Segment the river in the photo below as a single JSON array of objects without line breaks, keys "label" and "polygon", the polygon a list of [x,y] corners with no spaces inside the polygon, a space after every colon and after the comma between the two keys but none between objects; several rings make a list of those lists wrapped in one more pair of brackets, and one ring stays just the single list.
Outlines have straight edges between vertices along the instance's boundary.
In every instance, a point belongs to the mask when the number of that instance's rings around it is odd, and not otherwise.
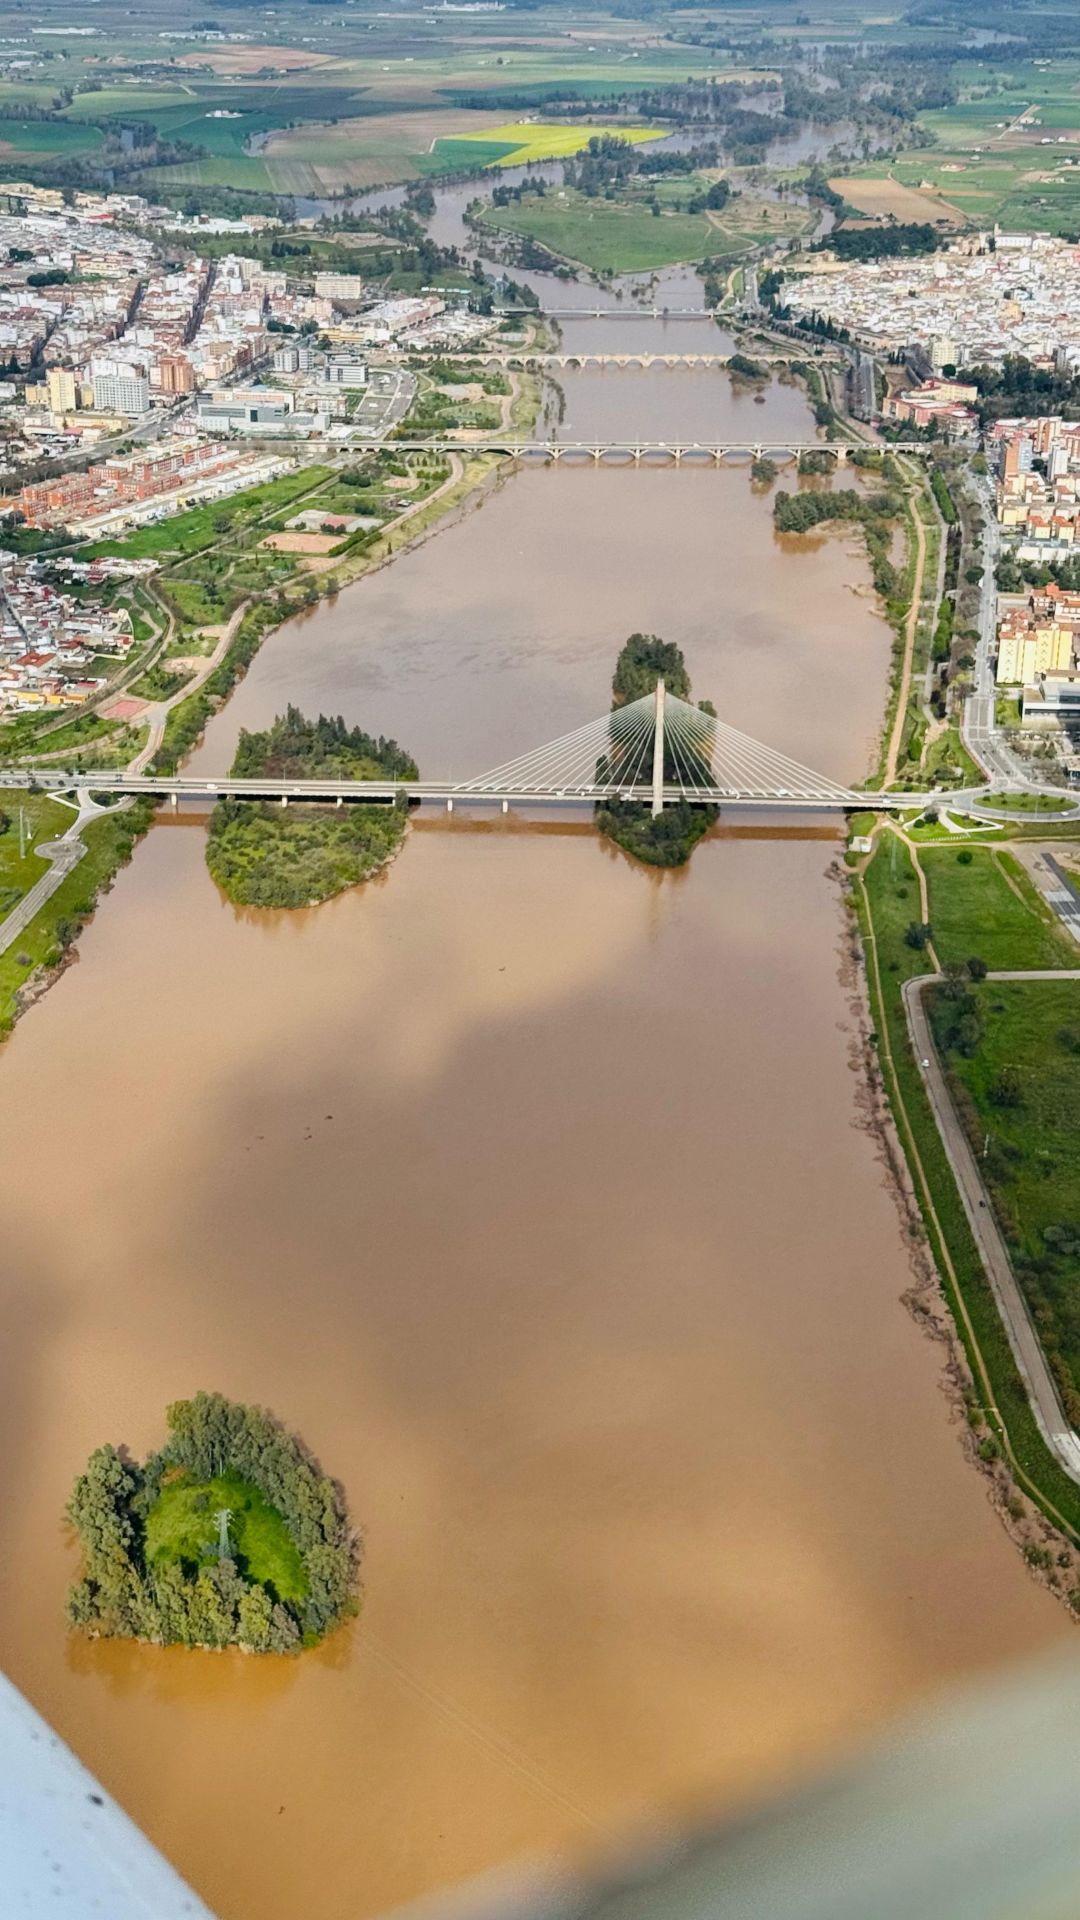
[{"label": "river", "polygon": [[[937,1685],[1064,1636],[1064,1616],[1030,1580],[963,1452],[934,1347],[901,1304],[912,1277],[875,1139],[863,1126],[833,832],[716,834],[678,876],[642,871],[580,824],[472,823],[425,818],[381,880],[311,913],[236,912],[209,882],[197,820],[156,827],[84,933],[77,962],[19,1025],[0,1060],[4,1499],[0,1509],[0,1650],[5,1668],[225,1920],[355,1920],[527,1850],[594,1843],[654,1808],[729,1810],[814,1766]],[[394,564],[271,637],[195,761],[225,767],[239,726],[261,724],[290,699],[396,733],[429,772],[473,773],[604,711],[615,650],[633,628],[653,629],[684,646],[696,687],[729,719],[839,779],[865,771],[884,699],[889,643],[851,538],[784,543],[744,472],[588,470],[521,473]],[[81,1642],[64,1632],[61,1595],[76,1561],[60,1517],[73,1478],[96,1443],[158,1444],[166,1402],[206,1385],[274,1407],[342,1480],[366,1538],[363,1617],[297,1662]],[[719,375],[629,374],[568,379],[568,410],[689,408],[704,393],[743,408]],[[755,416],[793,422],[794,391],[775,387]]]}]

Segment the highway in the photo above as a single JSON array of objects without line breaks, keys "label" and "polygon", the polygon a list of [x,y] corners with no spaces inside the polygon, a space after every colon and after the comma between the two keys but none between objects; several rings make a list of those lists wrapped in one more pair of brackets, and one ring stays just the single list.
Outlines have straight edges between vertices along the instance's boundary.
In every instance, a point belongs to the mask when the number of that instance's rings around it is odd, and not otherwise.
[{"label": "highway", "polygon": [[1031,786],[1027,771],[1012,752],[995,719],[994,657],[996,652],[996,570],[1000,545],[993,485],[988,479],[982,491],[984,519],[983,550],[983,572],[973,688],[961,711],[961,736],[966,747],[997,787],[1009,789]]}]

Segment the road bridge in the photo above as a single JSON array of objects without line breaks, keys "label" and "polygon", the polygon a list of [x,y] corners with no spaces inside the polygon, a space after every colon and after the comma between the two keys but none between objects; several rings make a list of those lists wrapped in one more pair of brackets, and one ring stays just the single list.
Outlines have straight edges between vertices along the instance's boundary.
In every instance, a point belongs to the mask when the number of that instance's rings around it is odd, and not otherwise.
[{"label": "road bridge", "polygon": [[[311,778],[290,779],[145,773],[134,776],[108,769],[68,771],[51,767],[8,769],[0,774],[0,789],[39,787],[51,792],[86,791],[121,796],[161,798],[174,804],[214,801],[228,797],[240,800],[324,804],[409,802],[453,806],[467,804],[509,810],[510,806],[587,807],[614,798],[651,804],[657,799],[652,782],[525,783],[506,780],[490,785],[420,779],[408,783]],[[823,784],[819,791],[753,792],[713,784],[689,787],[665,779],[659,795],[663,807],[685,799],[698,804],[758,810],[841,813],[868,808],[907,809],[943,800],[940,794],[877,795],[854,791],[845,794]]]},{"label": "road bridge", "polygon": [[655,815],[678,801],[776,814],[843,813],[867,807],[908,808],[929,804],[933,794],[871,795],[846,787],[728,725],[713,714],[666,693],[661,681],[654,692],[469,780],[365,781],[333,777],[219,776],[57,768],[51,765],[0,771],[0,788],[38,786],[50,791],[162,797],[173,803],[215,801],[221,798],[289,803],[435,803],[451,811],[456,807],[587,807],[615,798],[649,805]]},{"label": "road bridge", "polygon": [[[608,368],[646,370],[655,368],[676,369],[699,367],[727,369],[733,357],[731,353],[656,350],[633,352],[594,351],[559,349],[464,349],[436,353],[419,353],[404,349],[379,349],[378,359],[372,358],[372,366],[388,363],[412,368],[447,359],[469,366],[493,365],[518,370]],[[774,353],[755,353],[752,357],[762,365],[786,365],[790,356]]]},{"label": "road bridge", "polygon": [[[708,322],[715,323],[716,316],[712,310],[699,307],[674,307],[614,305],[608,308],[543,308],[543,317],[558,320],[668,320]],[[493,309],[499,316],[537,318],[540,309],[520,306]]]},{"label": "road bridge", "polygon": [[842,465],[850,453],[873,451],[926,454],[926,442],[896,441],[876,448],[865,442],[848,443],[790,439],[777,442],[749,437],[701,441],[674,437],[638,439],[629,436],[614,440],[538,438],[527,440],[509,436],[482,433],[471,437],[463,434],[422,438],[405,436],[383,440],[350,436],[350,451],[371,452],[394,450],[460,455],[481,454],[541,460],[556,464],[565,459],[572,463],[621,459],[637,467],[646,461],[666,461],[677,466],[685,460],[698,464],[720,466],[728,458],[756,458],[793,459],[804,453],[829,453]]}]

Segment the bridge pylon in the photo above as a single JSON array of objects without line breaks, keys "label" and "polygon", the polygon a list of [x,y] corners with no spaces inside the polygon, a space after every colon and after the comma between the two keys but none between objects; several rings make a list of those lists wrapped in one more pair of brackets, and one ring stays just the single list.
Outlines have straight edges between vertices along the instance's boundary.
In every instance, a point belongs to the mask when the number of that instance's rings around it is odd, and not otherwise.
[{"label": "bridge pylon", "polygon": [[651,814],[655,819],[663,809],[665,730],[665,680],[660,676],[657,681],[655,692],[655,716],[653,746]]}]

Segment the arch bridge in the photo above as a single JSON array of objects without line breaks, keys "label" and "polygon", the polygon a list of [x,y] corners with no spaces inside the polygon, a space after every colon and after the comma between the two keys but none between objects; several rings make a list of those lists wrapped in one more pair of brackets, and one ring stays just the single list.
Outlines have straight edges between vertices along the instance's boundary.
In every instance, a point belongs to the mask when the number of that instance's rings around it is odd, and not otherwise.
[{"label": "arch bridge", "polygon": [[510,436],[480,433],[472,436],[461,434],[424,438],[404,436],[387,440],[355,436],[348,438],[349,449],[357,452],[400,451],[465,455],[488,454],[521,459],[530,458],[556,464],[563,460],[600,463],[619,459],[637,466],[648,460],[721,466],[727,457],[793,459],[804,453],[835,455],[837,465],[845,465],[849,454],[871,451],[926,454],[926,442],[897,441],[872,447],[866,442],[850,443],[796,440],[768,441],[749,437],[692,442],[676,436],[636,439],[630,436],[612,440],[537,438],[526,440]]},{"label": "arch bridge", "polygon": [[[728,368],[732,357],[731,353],[657,350],[619,352],[563,349],[473,350],[465,348],[435,354],[386,349],[380,350],[378,360],[372,359],[373,366],[385,362],[416,368],[434,360],[451,358],[467,367],[494,365],[512,370],[585,369],[592,367],[645,370],[656,368],[676,369],[698,367]],[[763,365],[787,365],[787,356],[770,353],[755,353],[753,357]]]}]

